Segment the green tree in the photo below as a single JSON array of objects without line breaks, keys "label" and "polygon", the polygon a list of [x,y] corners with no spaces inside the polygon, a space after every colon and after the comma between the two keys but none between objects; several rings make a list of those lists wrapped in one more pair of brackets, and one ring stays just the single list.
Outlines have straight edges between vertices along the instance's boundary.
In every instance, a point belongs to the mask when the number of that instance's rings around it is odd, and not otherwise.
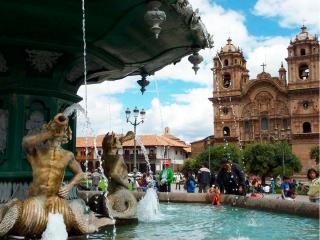
[{"label": "green tree", "polygon": [[282,142],[277,144],[265,143],[266,144],[255,143],[247,145],[244,151],[244,164],[248,173],[254,174],[260,176],[264,185],[265,181],[265,177],[272,175],[283,175],[283,170],[285,175],[292,176],[294,172],[299,172],[302,167],[299,159],[293,154],[291,149],[287,142]]},{"label": "green tree", "polygon": [[187,160],[186,160],[181,168],[181,172],[185,175],[190,171],[195,172],[193,173],[197,173],[197,172],[200,166],[198,162],[194,159],[190,158]]},{"label": "green tree", "polygon": [[238,146],[234,144],[220,144],[212,146],[211,146],[203,151],[197,156],[196,161],[198,162],[199,166],[204,163],[207,163],[209,167],[209,153],[210,155],[210,168],[211,170],[216,172],[220,170],[221,166],[221,161],[225,159],[227,159],[231,161],[236,163],[240,163],[241,158],[242,160],[242,155],[240,150]]},{"label": "green tree", "polygon": [[[293,154],[291,148],[287,142],[283,141],[276,144],[275,145],[275,161],[277,166],[273,169],[273,174],[276,175],[282,175],[291,176],[295,173],[293,172],[297,172],[301,171],[302,167],[301,163],[297,156]],[[283,162],[284,164],[284,170],[283,167]]]},{"label": "green tree", "polygon": [[263,144],[258,143],[254,143],[252,144],[248,144],[245,148],[243,153],[243,157],[244,165],[246,169],[246,172],[260,176],[264,185],[265,182],[265,178],[272,173],[272,171],[277,165],[275,159],[275,147],[274,145],[269,143]]},{"label": "green tree", "polygon": [[310,151],[310,157],[311,159],[315,159],[317,165],[318,163],[319,165],[320,151],[320,147],[318,144],[317,146],[313,146]]}]

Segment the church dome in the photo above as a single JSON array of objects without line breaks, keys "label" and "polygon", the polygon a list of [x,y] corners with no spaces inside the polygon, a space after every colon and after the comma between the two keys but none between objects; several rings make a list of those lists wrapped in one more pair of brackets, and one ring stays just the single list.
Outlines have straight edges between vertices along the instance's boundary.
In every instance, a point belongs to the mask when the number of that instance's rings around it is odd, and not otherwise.
[{"label": "church dome", "polygon": [[301,28],[301,32],[297,35],[296,35],[295,39],[293,39],[294,42],[299,41],[309,40],[313,40],[316,38],[313,36],[308,32],[307,31],[307,27],[303,25]]},{"label": "church dome", "polygon": [[227,40],[227,44],[221,49],[221,52],[227,53],[230,52],[238,52],[240,51],[238,47],[237,49],[232,43],[232,41],[229,37]]}]

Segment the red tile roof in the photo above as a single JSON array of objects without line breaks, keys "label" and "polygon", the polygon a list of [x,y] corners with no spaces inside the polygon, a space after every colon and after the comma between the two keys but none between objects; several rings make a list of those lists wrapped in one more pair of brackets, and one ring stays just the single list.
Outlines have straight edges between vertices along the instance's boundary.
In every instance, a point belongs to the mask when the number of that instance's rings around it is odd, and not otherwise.
[{"label": "red tile roof", "polygon": [[[166,146],[179,147],[183,148],[186,152],[191,152],[191,146],[186,144],[185,142],[178,138],[174,136],[169,134],[159,136],[157,135],[140,135],[138,136],[142,142],[144,146]],[[76,147],[85,147],[85,137],[78,137],[76,141]],[[102,141],[105,135],[98,135],[96,138],[96,144],[97,148],[102,146]],[[133,147],[134,145],[134,140],[130,140],[123,143],[124,148],[125,147]],[[94,138],[92,137],[87,137],[87,146],[89,147],[93,147],[93,142]]]},{"label": "red tile roof", "polygon": [[[86,147],[85,141],[86,137],[77,137],[76,142],[76,147]],[[102,141],[105,135],[100,135],[96,136],[96,147],[102,147]],[[93,147],[94,145],[94,137],[87,137],[87,147]]]}]

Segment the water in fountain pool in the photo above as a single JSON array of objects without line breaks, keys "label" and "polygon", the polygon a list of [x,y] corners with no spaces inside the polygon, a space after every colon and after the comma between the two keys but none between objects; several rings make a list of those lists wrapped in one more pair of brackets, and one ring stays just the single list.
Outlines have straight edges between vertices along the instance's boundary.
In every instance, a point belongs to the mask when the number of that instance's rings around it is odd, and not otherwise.
[{"label": "water in fountain pool", "polygon": [[[312,240],[319,239],[319,221],[316,219],[312,219],[289,215],[236,208],[229,206],[211,207],[210,205],[194,204],[160,203],[160,209],[162,216],[159,220],[150,222],[141,222],[137,225],[117,226],[117,235],[116,239],[134,239],[139,240],[162,239],[168,238],[173,239],[186,239],[209,240],[215,239],[234,240],[248,240],[257,239],[261,240],[286,239],[295,239]],[[91,235],[89,239],[111,239],[111,234],[105,233]]]}]

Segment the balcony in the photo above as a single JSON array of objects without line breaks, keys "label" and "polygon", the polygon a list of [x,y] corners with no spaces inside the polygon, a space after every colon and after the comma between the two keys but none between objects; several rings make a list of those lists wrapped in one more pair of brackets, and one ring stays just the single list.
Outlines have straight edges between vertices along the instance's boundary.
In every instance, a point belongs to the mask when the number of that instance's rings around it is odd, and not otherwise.
[{"label": "balcony", "polygon": [[[134,157],[134,154],[124,154],[123,156],[125,161],[133,161]],[[136,159],[139,161],[140,160],[145,160],[145,158],[144,154],[139,153],[139,154],[136,155]],[[156,160],[156,154],[148,154],[149,161],[150,160]]]}]

